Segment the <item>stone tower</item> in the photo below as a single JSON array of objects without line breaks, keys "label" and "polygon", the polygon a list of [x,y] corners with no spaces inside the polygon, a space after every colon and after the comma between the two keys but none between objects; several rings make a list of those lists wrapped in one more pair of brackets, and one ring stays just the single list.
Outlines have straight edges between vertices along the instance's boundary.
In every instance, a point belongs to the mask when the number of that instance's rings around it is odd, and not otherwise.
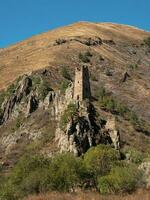
[{"label": "stone tower", "polygon": [[75,73],[74,91],[73,98],[74,100],[83,101],[85,99],[90,99],[91,95],[90,85],[89,76],[88,66],[83,66],[79,68],[76,68]]}]

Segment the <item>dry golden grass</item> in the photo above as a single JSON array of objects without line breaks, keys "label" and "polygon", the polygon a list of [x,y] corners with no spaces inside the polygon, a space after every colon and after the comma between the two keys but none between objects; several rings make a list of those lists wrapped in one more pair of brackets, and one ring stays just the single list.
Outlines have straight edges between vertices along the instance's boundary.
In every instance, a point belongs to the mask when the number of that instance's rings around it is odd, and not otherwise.
[{"label": "dry golden grass", "polygon": [[36,196],[32,196],[25,199],[26,200],[150,200],[150,191],[147,190],[147,191],[140,190],[133,194],[120,195],[116,195],[102,196],[98,193],[90,192],[80,192],[76,194],[63,193],[59,193],[55,192],[47,194]]},{"label": "dry golden grass", "polygon": [[[63,56],[59,56],[67,49],[67,44],[63,45],[63,49],[59,46],[53,46],[52,44],[56,39],[61,38],[66,38],[79,36],[84,37],[88,37],[97,36],[103,39],[111,39],[117,41],[131,42],[131,41],[136,43],[146,37],[150,35],[150,33],[144,31],[133,27],[122,25],[107,23],[96,23],[80,22],[64,27],[35,36],[16,44],[2,50],[0,54],[0,77],[1,75],[0,84],[0,89],[4,88],[8,85],[19,76],[25,73],[45,68],[45,67],[50,65],[54,66],[59,63],[64,63]],[[123,57],[120,53],[110,48],[106,45],[103,45],[103,48],[99,47],[96,49],[101,55],[117,62],[121,64],[124,62]],[[70,53],[79,49],[81,45],[77,43],[72,47],[73,51]]]}]

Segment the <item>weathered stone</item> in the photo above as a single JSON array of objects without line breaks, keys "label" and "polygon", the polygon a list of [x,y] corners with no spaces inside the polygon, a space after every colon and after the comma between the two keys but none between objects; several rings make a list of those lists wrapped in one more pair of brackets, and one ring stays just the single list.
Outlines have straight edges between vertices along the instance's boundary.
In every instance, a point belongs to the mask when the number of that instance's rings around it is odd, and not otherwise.
[{"label": "weathered stone", "polygon": [[142,163],[139,167],[139,169],[141,169],[144,173],[144,180],[147,188],[150,188],[150,161],[146,161]]},{"label": "weathered stone", "polygon": [[73,97],[75,99],[73,100],[82,101],[85,99],[90,99],[91,95],[90,84],[89,80],[89,76],[88,67],[87,66],[83,66],[80,68],[76,68],[75,75],[74,91]]},{"label": "weathered stone", "polygon": [[116,126],[116,121],[114,117],[110,117],[112,118],[109,118],[107,122],[105,127],[111,139],[113,144],[114,144],[115,149],[120,149],[120,135],[118,130]]},{"label": "weathered stone", "polygon": [[31,80],[28,76],[29,75],[24,75],[20,82],[18,83],[18,87],[17,87],[15,92],[9,99],[5,100],[2,106],[3,110],[3,114],[1,122],[2,123],[6,122],[10,117],[12,113],[17,105],[21,101],[23,97],[25,97],[29,94],[31,85],[32,85],[32,81]]},{"label": "weathered stone", "polygon": [[31,93],[28,101],[26,113],[26,117],[28,117],[32,112],[36,110],[38,106],[38,102],[36,98],[34,93]]}]

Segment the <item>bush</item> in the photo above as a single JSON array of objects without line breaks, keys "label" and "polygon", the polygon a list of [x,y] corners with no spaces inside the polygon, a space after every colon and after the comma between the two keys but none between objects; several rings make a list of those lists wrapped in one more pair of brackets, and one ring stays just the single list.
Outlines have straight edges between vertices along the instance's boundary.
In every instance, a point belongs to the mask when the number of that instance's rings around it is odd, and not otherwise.
[{"label": "bush", "polygon": [[21,127],[22,123],[21,119],[19,118],[16,119],[16,124],[15,125],[16,127],[14,128],[19,129]]},{"label": "bush", "polygon": [[144,42],[146,46],[150,47],[150,37],[148,37],[144,39]]},{"label": "bush", "polygon": [[37,156],[26,155],[21,158],[12,171],[12,172],[8,178],[5,182],[4,186],[0,188],[0,199],[5,200],[15,200],[20,199],[27,195],[32,194],[38,193],[44,191],[46,186],[43,184],[45,183],[47,179],[47,175],[50,173],[49,168],[50,164],[50,160],[46,159],[41,156]]},{"label": "bush", "polygon": [[63,66],[61,70],[61,72],[62,76],[66,79],[71,80],[71,76],[69,72],[69,67],[65,66]]},{"label": "bush", "polygon": [[52,175],[51,180],[53,180],[53,190],[65,191],[69,191],[71,189],[75,187],[81,183],[85,176],[86,171],[80,159],[75,157],[71,154],[63,154],[55,157],[52,163],[52,169],[51,167]]},{"label": "bush", "polygon": [[102,88],[99,93],[99,101],[98,99],[99,104],[101,107],[102,108],[113,113],[119,114],[121,116],[125,117],[126,113],[128,112],[128,108],[127,107],[123,105],[114,98],[115,97],[110,96],[110,94],[106,93],[105,89],[103,88]]},{"label": "bush", "polygon": [[68,87],[70,83],[71,82],[67,80],[63,80],[61,83],[60,87],[60,91],[63,93],[65,93],[65,92]]},{"label": "bush", "polygon": [[62,115],[60,121],[60,127],[63,131],[65,129],[67,124],[71,118],[72,117],[76,117],[77,113],[77,108],[75,104],[74,103],[70,103],[67,108]]},{"label": "bush", "polygon": [[29,155],[23,156],[20,160],[16,165],[8,179],[4,185],[0,189],[0,200],[7,200],[20,199],[31,194],[35,194],[44,192],[53,191],[68,191],[81,184],[85,177],[86,170],[84,167],[81,159],[75,157],[71,154],[63,154],[53,157],[55,158],[47,159],[41,156],[33,156]]},{"label": "bush", "polygon": [[142,132],[142,131],[149,135],[149,130],[150,130],[149,126],[143,122],[141,123],[140,121],[134,112],[130,110],[129,109],[128,107],[124,105],[120,102],[114,97],[109,93],[106,92],[105,88],[100,88],[98,92],[97,91],[98,102],[101,108],[114,114],[114,113],[123,117],[127,120],[128,120],[132,123],[134,127],[138,129]]},{"label": "bush", "polygon": [[84,53],[80,53],[79,56],[79,58],[82,62],[87,63],[91,62],[90,61],[90,58],[88,57],[92,57],[92,54],[88,51]]},{"label": "bush", "polygon": [[39,86],[38,90],[40,98],[40,99],[44,100],[44,99],[47,95],[49,91],[53,91],[52,90],[49,84],[46,80],[43,80]]},{"label": "bush", "polygon": [[133,163],[138,164],[138,165],[142,163],[143,161],[147,156],[146,154],[142,153],[142,152],[135,149],[136,148],[131,148],[131,147],[127,149],[126,148],[125,152],[127,159],[131,161]]},{"label": "bush", "polygon": [[0,187],[0,199],[3,200],[17,200],[18,199],[18,195],[17,195],[15,190],[13,186],[11,184],[7,183],[8,184],[4,184],[4,185]]},{"label": "bush", "polygon": [[103,145],[98,145],[98,146],[91,148],[88,150],[84,157],[84,163],[86,167],[89,171],[90,173],[94,175],[95,179],[96,180],[98,176],[101,176],[107,174],[110,170],[111,168],[119,158],[119,153],[114,149],[109,146]]},{"label": "bush", "polygon": [[99,190],[102,194],[121,193],[126,192],[130,192],[134,190],[138,187],[139,183],[142,183],[142,172],[138,170],[136,166],[128,165],[130,166],[125,167],[121,167],[117,166],[112,169],[109,175],[104,176],[99,178],[98,182],[98,186]]}]

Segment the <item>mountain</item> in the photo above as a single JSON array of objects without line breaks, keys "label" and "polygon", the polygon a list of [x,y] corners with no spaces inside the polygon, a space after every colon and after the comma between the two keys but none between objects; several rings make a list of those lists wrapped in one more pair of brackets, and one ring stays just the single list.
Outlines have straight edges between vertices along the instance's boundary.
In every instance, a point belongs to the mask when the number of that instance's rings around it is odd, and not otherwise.
[{"label": "mountain", "polygon": [[[75,69],[84,66],[88,66],[91,91],[92,98],[90,100],[97,114],[92,114],[96,124],[94,128],[98,126],[100,130],[103,123],[106,125],[110,118],[115,118],[120,135],[120,140],[121,150],[129,147],[133,147],[143,152],[150,152],[150,110],[150,49],[145,40],[150,37],[150,33],[131,26],[108,23],[98,23],[80,22],[74,24],[34,36],[26,40],[6,48],[0,49],[0,91],[1,118],[0,135],[0,155],[1,163],[4,167],[7,173],[25,152],[32,151],[38,152],[50,156],[59,150],[56,139],[55,133],[58,127],[58,123],[60,114],[55,118],[53,114],[56,110],[60,108],[60,101],[62,106],[61,112],[65,112],[66,107],[69,97],[67,96],[70,91],[65,96],[65,92],[71,80],[74,84]],[[62,99],[67,98],[66,103]],[[83,108],[89,108],[87,105]]]}]

